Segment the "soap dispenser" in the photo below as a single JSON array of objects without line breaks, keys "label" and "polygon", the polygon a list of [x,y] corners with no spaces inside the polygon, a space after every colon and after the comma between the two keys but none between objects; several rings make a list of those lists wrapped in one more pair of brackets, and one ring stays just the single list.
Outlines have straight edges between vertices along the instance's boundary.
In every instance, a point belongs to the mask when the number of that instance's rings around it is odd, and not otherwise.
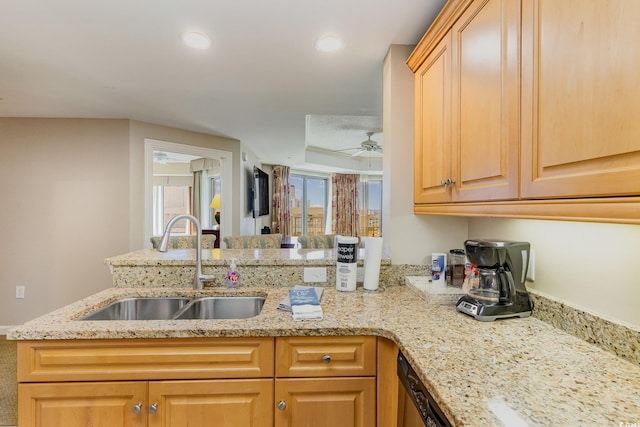
[{"label": "soap dispenser", "polygon": [[239,275],[237,271],[236,261],[235,258],[231,258],[231,261],[230,268],[225,277],[226,285],[227,283],[228,288],[237,288],[239,285]]}]

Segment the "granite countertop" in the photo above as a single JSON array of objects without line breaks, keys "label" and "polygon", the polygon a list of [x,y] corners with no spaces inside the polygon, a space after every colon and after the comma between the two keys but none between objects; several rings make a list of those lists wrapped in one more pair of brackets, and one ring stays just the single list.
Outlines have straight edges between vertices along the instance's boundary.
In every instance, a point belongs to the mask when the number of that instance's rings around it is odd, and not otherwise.
[{"label": "granite countertop", "polygon": [[[333,256],[333,249],[257,249],[253,250],[241,249],[202,249],[202,266],[228,266],[231,259],[236,259],[238,265],[247,266],[280,266],[291,265],[298,266],[302,265],[313,266],[336,265]],[[110,266],[155,266],[160,264],[164,266],[179,265],[194,265],[197,252],[193,249],[173,249],[163,253],[153,249],[145,249],[107,258],[104,263]],[[388,257],[381,260],[381,265],[391,265],[391,261]],[[364,249],[360,248],[358,257],[360,264],[364,256]]]},{"label": "granite countertop", "polygon": [[[453,424],[474,426],[513,425],[520,421],[530,425],[558,426],[563,425],[637,425],[640,421],[640,371],[639,367],[559,330],[533,317],[482,323],[457,312],[453,306],[428,303],[412,286],[391,286],[372,293],[361,289],[343,294],[328,286],[321,301],[325,317],[323,321],[295,322],[290,314],[276,309],[280,300],[286,296],[288,288],[246,288],[233,291],[218,289],[202,291],[187,289],[111,288],[36,319],[8,332],[8,338],[21,340],[62,339],[226,337],[246,336],[373,335],[388,338],[396,342]],[[263,295],[266,299],[262,312],[255,318],[239,320],[120,321],[78,321],[74,320],[98,307],[123,297],[134,296],[230,294]]]}]

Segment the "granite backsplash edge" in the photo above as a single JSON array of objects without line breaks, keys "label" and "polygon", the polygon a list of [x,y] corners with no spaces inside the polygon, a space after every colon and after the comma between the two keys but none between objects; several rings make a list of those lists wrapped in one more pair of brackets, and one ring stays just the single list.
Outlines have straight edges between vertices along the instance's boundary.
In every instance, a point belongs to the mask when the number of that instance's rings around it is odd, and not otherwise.
[{"label": "granite backsplash edge", "polygon": [[533,316],[561,330],[599,347],[635,364],[640,366],[640,328],[635,327],[591,312],[535,290],[529,289],[529,293],[534,302]]}]

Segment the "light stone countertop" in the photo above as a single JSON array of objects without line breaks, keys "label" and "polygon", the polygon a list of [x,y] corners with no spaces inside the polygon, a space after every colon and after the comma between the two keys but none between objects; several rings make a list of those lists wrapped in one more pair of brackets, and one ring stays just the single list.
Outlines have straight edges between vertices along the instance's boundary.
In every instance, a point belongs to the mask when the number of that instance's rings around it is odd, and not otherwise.
[{"label": "light stone countertop", "polygon": [[[321,301],[325,317],[322,321],[294,322],[290,313],[275,310],[278,304],[287,294],[288,288],[246,288],[233,291],[222,289],[195,291],[188,289],[111,288],[29,322],[9,332],[7,338],[20,340],[63,339],[227,337],[245,336],[372,335],[388,338],[396,342],[453,424],[472,426],[514,425],[518,418],[529,425],[552,426],[612,426],[640,424],[640,371],[639,367],[559,330],[533,317],[484,323],[458,313],[452,305],[433,304],[422,298],[420,292],[410,286],[391,286],[373,293],[362,289],[344,294],[328,286]],[[74,320],[98,307],[120,298],[132,296],[187,295],[229,294],[264,295],[266,299],[262,312],[255,318],[240,320],[112,321],[80,321]]]},{"label": "light stone countertop", "polygon": [[[253,250],[243,249],[202,249],[202,266],[228,266],[231,258],[236,259],[238,266],[281,266],[288,265],[299,266],[315,266],[335,265],[332,249],[257,249]],[[164,253],[153,249],[144,249],[105,259],[105,264],[112,266],[155,266],[159,264],[164,266],[173,265],[192,265],[195,261],[195,249],[172,249]],[[360,248],[358,257],[360,264],[364,257],[364,249]],[[391,261],[388,257],[381,260],[381,265],[391,265]]]}]

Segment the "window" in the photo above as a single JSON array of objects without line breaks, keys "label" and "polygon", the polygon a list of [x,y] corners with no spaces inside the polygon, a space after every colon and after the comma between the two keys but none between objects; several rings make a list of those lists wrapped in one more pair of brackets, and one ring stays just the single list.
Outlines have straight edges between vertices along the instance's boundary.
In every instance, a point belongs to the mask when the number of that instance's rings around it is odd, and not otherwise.
[{"label": "window", "polygon": [[[167,181],[153,186],[153,235],[162,235],[169,220],[176,215],[185,214],[192,214],[192,186],[188,177],[162,177]],[[180,221],[175,227],[172,232],[175,234],[189,234],[190,230],[188,221]]]},{"label": "window", "polygon": [[316,235],[325,234],[327,214],[327,200],[328,182],[327,178],[314,176],[291,174],[289,179],[290,189],[290,232],[292,236],[307,235]]},{"label": "window", "polygon": [[364,236],[377,237],[381,236],[382,200],[382,177],[373,177],[361,176],[359,189],[360,231],[360,236]]}]

